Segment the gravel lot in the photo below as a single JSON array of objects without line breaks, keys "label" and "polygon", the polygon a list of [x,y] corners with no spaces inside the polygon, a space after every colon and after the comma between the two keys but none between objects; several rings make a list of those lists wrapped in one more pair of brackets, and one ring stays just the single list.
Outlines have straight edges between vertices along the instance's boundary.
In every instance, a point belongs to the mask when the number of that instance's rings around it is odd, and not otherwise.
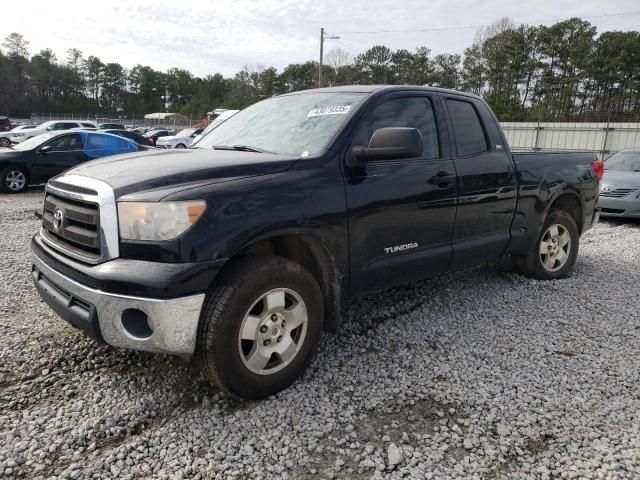
[{"label": "gravel lot", "polygon": [[287,478],[291,479],[334,478],[640,478],[640,223],[603,222],[583,238],[575,276],[564,281],[542,282],[525,279],[500,266],[478,268],[362,298],[346,310],[349,323],[341,335],[325,334],[319,354],[306,375],[288,390],[259,403],[227,400],[181,359],[99,347],[55,316],[38,298],[30,282],[29,239],[39,226],[32,212],[41,205],[42,191],[34,190],[25,195],[0,197],[0,478]]}]

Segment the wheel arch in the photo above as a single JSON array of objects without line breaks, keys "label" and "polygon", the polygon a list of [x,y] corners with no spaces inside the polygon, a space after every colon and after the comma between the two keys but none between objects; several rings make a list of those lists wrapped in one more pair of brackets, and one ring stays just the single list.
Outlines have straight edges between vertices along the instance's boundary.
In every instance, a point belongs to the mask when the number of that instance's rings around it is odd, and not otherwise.
[{"label": "wheel arch", "polygon": [[230,268],[238,258],[249,256],[269,256],[273,255],[286,258],[302,265],[310,271],[320,286],[323,296],[326,316],[324,326],[325,330],[335,333],[339,330],[342,320],[341,310],[342,302],[341,274],[336,266],[334,257],[330,254],[329,250],[323,241],[312,235],[283,233],[259,238],[248,243],[238,250],[225,264],[224,269]]},{"label": "wheel arch", "polygon": [[550,204],[545,215],[545,219],[552,210],[561,210],[566,212],[571,215],[577,225],[579,234],[582,233],[584,225],[584,205],[579,195],[571,191],[564,191],[557,196]]}]

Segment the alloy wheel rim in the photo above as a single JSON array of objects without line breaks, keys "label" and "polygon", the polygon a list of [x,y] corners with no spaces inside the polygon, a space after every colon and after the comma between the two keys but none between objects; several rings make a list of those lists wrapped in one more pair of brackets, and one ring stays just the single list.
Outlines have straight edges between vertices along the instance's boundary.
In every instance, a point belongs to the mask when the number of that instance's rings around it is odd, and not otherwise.
[{"label": "alloy wheel rim", "polygon": [[291,289],[283,288],[277,288],[263,294],[254,302],[245,315],[241,324],[238,337],[238,347],[240,356],[244,365],[253,373],[260,375],[271,375],[281,370],[291,363],[297,356],[304,342],[307,333],[308,315],[306,306],[300,295]]},{"label": "alloy wheel rim", "polygon": [[539,248],[539,256],[543,267],[550,272],[555,272],[563,268],[568,261],[571,251],[571,236],[567,228],[560,224],[552,224],[545,232],[542,237]]},{"label": "alloy wheel rim", "polygon": [[11,170],[13,171],[8,172],[5,178],[5,183],[10,190],[14,191],[18,191],[24,188],[26,182],[26,178],[24,174],[20,171],[16,170]]},{"label": "alloy wheel rim", "polygon": [[7,139],[3,137],[4,138],[0,138],[0,147],[6,147],[10,146],[11,142]]}]

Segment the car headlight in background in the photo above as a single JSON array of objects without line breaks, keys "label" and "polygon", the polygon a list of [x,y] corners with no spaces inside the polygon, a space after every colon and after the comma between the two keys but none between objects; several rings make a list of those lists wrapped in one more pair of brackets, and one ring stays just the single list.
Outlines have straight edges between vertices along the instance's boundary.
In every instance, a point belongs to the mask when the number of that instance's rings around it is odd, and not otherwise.
[{"label": "car headlight in background", "polygon": [[127,240],[138,240],[163,241],[175,239],[188,230],[202,215],[206,209],[206,203],[203,199],[194,201],[162,202],[124,202],[118,203],[118,210],[120,238]]},{"label": "car headlight in background", "polygon": [[21,137],[26,135],[23,133],[15,133],[14,132],[13,137]]}]

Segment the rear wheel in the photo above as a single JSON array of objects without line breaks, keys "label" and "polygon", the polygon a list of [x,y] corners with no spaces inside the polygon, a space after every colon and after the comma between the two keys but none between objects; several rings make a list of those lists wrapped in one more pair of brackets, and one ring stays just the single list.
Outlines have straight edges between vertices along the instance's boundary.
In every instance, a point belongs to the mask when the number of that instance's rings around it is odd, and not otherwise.
[{"label": "rear wheel", "polygon": [[0,191],[7,193],[21,193],[27,188],[27,177],[26,173],[23,169],[16,167],[8,167],[0,172]]},{"label": "rear wheel", "polygon": [[548,280],[569,277],[576,261],[579,247],[579,234],[577,226],[573,218],[566,212],[562,210],[552,210],[548,216],[542,229],[534,250],[522,259],[517,259],[517,265],[524,275],[543,280]]},{"label": "rear wheel", "polygon": [[312,274],[299,264],[280,257],[248,257],[240,260],[228,270],[219,283],[208,294],[200,320],[198,347],[198,354],[203,369],[213,383],[226,392],[242,398],[257,399],[273,394],[287,387],[302,374],[313,357],[321,335],[324,312],[321,290]]}]

